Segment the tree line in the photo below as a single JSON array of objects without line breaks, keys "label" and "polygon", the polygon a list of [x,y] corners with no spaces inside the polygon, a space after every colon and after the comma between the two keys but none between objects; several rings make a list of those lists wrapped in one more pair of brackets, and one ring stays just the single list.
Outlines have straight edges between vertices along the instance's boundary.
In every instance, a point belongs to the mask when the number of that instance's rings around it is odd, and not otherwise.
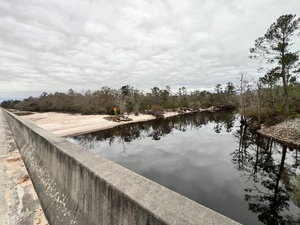
[{"label": "tree line", "polygon": [[153,87],[149,92],[143,92],[129,85],[125,85],[118,89],[114,89],[106,86],[101,88],[100,90],[93,91],[89,90],[82,93],[77,92],[71,89],[66,93],[59,92],[51,93],[44,92],[38,97],[30,97],[20,101],[10,100],[1,102],[1,106],[5,108],[10,108],[28,111],[50,111],[76,113],[87,114],[114,114],[114,109],[116,106],[118,114],[131,113],[137,113],[150,110],[179,109],[184,109],[197,110],[200,108],[207,108],[213,106],[219,107],[225,109],[235,109],[238,105],[238,100],[234,85],[229,81],[222,91],[222,84],[215,85],[216,94],[208,91],[201,91],[197,90],[188,92],[187,88],[183,87],[178,89],[176,92],[172,92],[170,87],[166,86],[163,90],[157,87]]}]

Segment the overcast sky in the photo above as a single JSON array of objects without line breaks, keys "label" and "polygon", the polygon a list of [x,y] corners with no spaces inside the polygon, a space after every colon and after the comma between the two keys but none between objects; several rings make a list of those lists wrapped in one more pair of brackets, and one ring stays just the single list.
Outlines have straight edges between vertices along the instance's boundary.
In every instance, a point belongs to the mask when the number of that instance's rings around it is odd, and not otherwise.
[{"label": "overcast sky", "polygon": [[[258,64],[249,58],[249,48],[253,46],[255,39],[264,35],[268,27],[280,16],[284,14],[300,14],[300,0],[160,0],[17,0],[0,0],[0,100],[14,98],[25,98],[31,96],[38,96],[43,92],[66,92],[71,88],[78,92],[90,89],[94,90],[107,86],[117,89],[124,85],[131,85],[140,90],[148,91],[156,86],[162,89],[168,85],[174,91],[183,86],[189,91],[194,89],[209,90],[219,83],[224,85],[229,81],[236,83],[240,72],[246,72],[254,77],[260,76],[256,71]],[[300,46],[299,41],[295,46]]]}]

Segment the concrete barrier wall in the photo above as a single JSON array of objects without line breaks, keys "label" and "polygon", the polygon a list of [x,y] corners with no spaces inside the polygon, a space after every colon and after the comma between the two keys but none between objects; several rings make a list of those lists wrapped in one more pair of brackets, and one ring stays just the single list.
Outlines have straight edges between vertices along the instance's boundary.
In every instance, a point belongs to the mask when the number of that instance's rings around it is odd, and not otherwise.
[{"label": "concrete barrier wall", "polygon": [[131,225],[140,224],[217,224],[239,224],[234,221],[176,193],[129,170],[93,153],[54,135],[9,112],[4,113],[11,128],[43,208],[49,223],[58,225],[69,224],[117,224]]}]

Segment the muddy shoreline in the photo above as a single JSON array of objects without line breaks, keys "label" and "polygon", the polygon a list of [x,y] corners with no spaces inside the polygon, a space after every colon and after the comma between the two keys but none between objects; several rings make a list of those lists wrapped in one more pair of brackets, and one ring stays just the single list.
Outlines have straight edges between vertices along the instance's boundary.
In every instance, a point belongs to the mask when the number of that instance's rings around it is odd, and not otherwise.
[{"label": "muddy shoreline", "polygon": [[290,147],[295,148],[300,150],[300,119],[290,119],[275,125],[271,126],[262,126],[260,130],[256,131],[260,134],[266,137],[272,138],[272,139],[277,141],[278,142],[286,145]]}]

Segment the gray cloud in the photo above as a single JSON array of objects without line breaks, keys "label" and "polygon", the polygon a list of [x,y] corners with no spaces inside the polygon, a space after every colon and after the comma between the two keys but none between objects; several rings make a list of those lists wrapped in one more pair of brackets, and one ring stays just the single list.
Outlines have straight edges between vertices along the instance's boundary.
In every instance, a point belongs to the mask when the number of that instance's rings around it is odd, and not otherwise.
[{"label": "gray cloud", "polygon": [[[38,95],[44,92],[67,91],[70,87],[77,91],[90,89],[94,90],[104,86],[118,88],[127,84],[146,91],[155,86],[162,88],[168,85],[174,90],[184,86],[189,90],[196,89],[211,89],[218,83],[225,84],[229,81],[236,83],[239,72],[247,72],[257,78],[257,63],[248,59],[249,51],[257,37],[262,36],[270,25],[282,14],[295,13],[300,7],[300,2],[296,0],[268,0],[262,1],[230,0],[152,1],[148,0],[124,1],[53,0],[49,1],[27,0],[0,0],[0,99],[11,98],[24,98],[30,95]],[[296,42],[295,47],[299,50],[300,44]]]}]

